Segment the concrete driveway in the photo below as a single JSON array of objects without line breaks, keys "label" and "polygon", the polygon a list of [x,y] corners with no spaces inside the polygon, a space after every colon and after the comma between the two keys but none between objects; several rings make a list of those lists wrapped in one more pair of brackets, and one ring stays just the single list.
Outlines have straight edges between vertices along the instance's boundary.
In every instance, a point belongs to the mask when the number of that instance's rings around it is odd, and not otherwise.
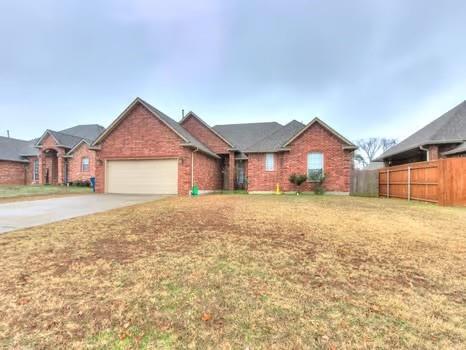
[{"label": "concrete driveway", "polygon": [[86,215],[154,200],[166,197],[161,195],[128,195],[106,194],[94,194],[90,195],[84,195],[28,201],[24,201],[0,204],[0,233],[6,232],[18,229],[50,223],[62,220]]}]

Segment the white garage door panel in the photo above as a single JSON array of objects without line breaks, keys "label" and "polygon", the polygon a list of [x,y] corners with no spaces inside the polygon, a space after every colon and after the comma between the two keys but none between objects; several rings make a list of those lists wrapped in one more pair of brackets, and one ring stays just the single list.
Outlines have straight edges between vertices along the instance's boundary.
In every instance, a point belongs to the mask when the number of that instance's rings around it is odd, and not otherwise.
[{"label": "white garage door panel", "polygon": [[177,159],[169,159],[167,160],[121,160],[107,161],[107,193],[113,193],[144,194],[177,194],[178,164]]}]

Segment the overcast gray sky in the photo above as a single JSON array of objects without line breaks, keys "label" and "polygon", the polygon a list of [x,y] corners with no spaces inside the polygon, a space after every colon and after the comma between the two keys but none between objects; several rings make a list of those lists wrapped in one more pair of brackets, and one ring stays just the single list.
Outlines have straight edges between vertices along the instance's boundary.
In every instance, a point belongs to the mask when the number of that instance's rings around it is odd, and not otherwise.
[{"label": "overcast gray sky", "polygon": [[377,136],[403,138],[466,98],[466,1],[376,0],[239,1],[191,0],[151,1],[147,0],[69,1],[64,0],[2,1],[0,7],[0,133],[4,135],[8,128],[16,138],[32,138],[38,136],[47,128],[58,130],[78,124],[97,123],[106,126],[138,95],[177,120],[181,117],[181,109],[194,111],[210,124],[276,120],[283,123],[293,119],[307,122],[317,115],[350,139]]}]

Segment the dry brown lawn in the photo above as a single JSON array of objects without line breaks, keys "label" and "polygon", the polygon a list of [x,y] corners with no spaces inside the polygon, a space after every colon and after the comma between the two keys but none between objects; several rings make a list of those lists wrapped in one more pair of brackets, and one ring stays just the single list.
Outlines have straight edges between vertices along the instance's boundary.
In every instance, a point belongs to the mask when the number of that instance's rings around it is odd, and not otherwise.
[{"label": "dry brown lawn", "polygon": [[252,349],[304,348],[345,349],[464,349],[466,336],[466,208],[439,208],[433,205],[392,200],[325,196],[237,196],[214,195],[197,198],[173,198],[11,233],[0,236],[0,347],[36,349],[86,348],[95,349],[171,348]]}]

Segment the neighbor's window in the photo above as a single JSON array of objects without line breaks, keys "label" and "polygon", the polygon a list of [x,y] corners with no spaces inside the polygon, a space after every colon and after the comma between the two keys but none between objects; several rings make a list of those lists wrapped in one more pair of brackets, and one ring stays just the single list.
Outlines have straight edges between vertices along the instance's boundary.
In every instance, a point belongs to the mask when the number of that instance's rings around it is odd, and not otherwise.
[{"label": "neighbor's window", "polygon": [[37,160],[34,160],[34,164],[33,179],[34,181],[38,181],[39,177],[39,160],[35,159]]},{"label": "neighbor's window", "polygon": [[274,169],[274,154],[272,153],[268,153],[266,154],[265,165],[265,170],[268,171],[273,171]]},{"label": "neighbor's window", "polygon": [[87,157],[83,157],[82,159],[81,170],[82,172],[86,172],[89,171],[89,158]]},{"label": "neighbor's window", "polygon": [[308,153],[307,163],[308,175],[307,173],[309,181],[317,180],[321,177],[323,176],[323,155],[324,154],[315,152],[316,153]]}]

